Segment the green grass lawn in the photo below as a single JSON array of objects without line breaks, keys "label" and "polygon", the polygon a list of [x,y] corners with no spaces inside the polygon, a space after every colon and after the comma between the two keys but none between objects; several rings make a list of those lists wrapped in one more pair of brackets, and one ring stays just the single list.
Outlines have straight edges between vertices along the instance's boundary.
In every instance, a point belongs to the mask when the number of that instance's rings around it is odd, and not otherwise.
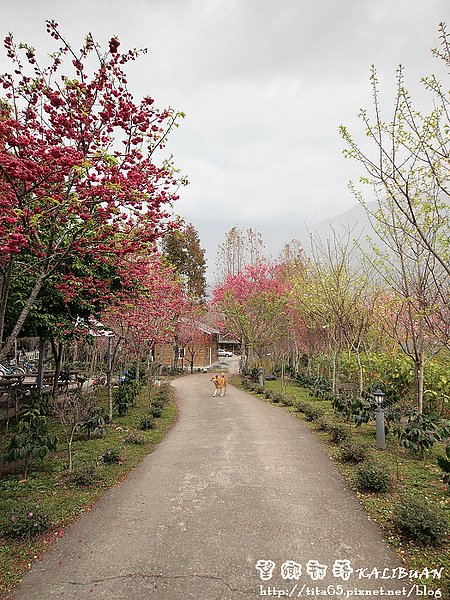
[{"label": "green grass lawn", "polygon": [[[42,461],[34,463],[26,481],[21,481],[20,464],[13,467],[3,467],[0,482],[0,524],[11,518],[11,509],[24,500],[43,506],[51,517],[52,526],[47,532],[28,542],[0,537],[0,597],[4,597],[21,578],[35,560],[39,558],[52,542],[64,533],[64,528],[84,512],[88,511],[95,501],[107,488],[124,479],[143,457],[152,451],[177,419],[177,411],[173,400],[166,405],[155,429],[138,433],[146,442],[140,445],[127,443],[125,439],[130,432],[138,431],[141,417],[148,413],[149,400],[144,389],[135,404],[124,417],[116,417],[104,437],[89,439],[78,438],[74,443],[74,469],[96,464],[100,480],[88,486],[73,485],[67,477],[67,455],[60,426],[54,421],[51,426],[60,439],[57,450]],[[421,546],[400,538],[393,527],[391,520],[393,507],[406,492],[414,491],[449,511],[450,499],[440,478],[440,471],[436,465],[436,457],[443,449],[437,446],[422,458],[404,450],[396,452],[395,444],[388,438],[387,451],[380,451],[376,449],[374,425],[349,426],[351,439],[367,444],[372,455],[389,467],[393,483],[389,493],[371,494],[358,491],[354,483],[355,466],[340,461],[340,447],[330,442],[329,432],[319,430],[318,424],[313,421],[306,424],[326,445],[337,467],[348,480],[358,498],[372,518],[385,530],[385,536],[402,558],[407,568],[416,569],[445,567],[445,575],[440,582],[444,597],[450,597],[449,573],[450,561],[450,550],[448,546],[434,547]],[[312,399],[308,391],[294,384],[289,384],[284,393],[294,398],[312,403],[322,409],[327,420],[332,424],[342,423],[335,416],[330,402]],[[118,449],[121,459],[120,464],[103,464],[99,458],[109,449]],[[280,392],[279,381],[267,382],[267,389]],[[397,453],[399,466],[399,478],[397,478]],[[295,412],[299,418],[304,418],[303,413]],[[232,382],[239,384],[239,379]]]},{"label": "green grass lawn", "polygon": [[[407,568],[421,570],[425,567],[436,568],[444,567],[443,577],[439,584],[443,593],[442,598],[450,598],[450,547],[448,543],[438,547],[422,545],[414,543],[399,536],[392,523],[393,508],[407,494],[412,492],[428,499],[436,506],[443,508],[450,516],[450,497],[445,486],[441,480],[441,472],[436,463],[437,456],[444,454],[443,446],[437,445],[427,452],[423,458],[396,445],[394,440],[387,436],[387,450],[378,450],[376,443],[374,422],[358,426],[347,423],[350,429],[350,439],[369,446],[370,457],[378,460],[388,467],[392,482],[390,490],[385,493],[365,493],[358,491],[354,481],[356,466],[340,460],[341,451],[339,446],[331,442],[329,432],[321,430],[315,421],[307,422],[303,413],[297,411],[292,407],[285,407],[304,420],[307,425],[325,444],[337,467],[343,475],[370,516],[384,529],[386,538],[400,556]],[[343,424],[342,420],[337,419],[330,401],[319,400],[310,396],[308,390],[300,387],[294,382],[289,382],[283,393],[293,398],[308,402],[322,409],[326,420],[331,424]],[[266,389],[281,393],[280,381],[266,381]],[[235,377],[233,382],[240,386],[240,378]]]},{"label": "green grass lawn", "polygon": [[[31,565],[48,547],[54,540],[63,535],[65,527],[75,520],[79,515],[89,510],[95,501],[111,486],[125,479],[127,475],[162,439],[177,419],[177,410],[173,398],[165,405],[161,417],[156,420],[156,428],[146,431],[139,431],[140,418],[148,413],[149,400],[145,387],[139,395],[135,404],[124,417],[116,417],[104,437],[76,439],[73,444],[74,470],[85,469],[94,466],[98,475],[98,480],[86,486],[73,484],[67,474],[67,453],[63,442],[64,436],[59,424],[51,420],[51,429],[59,438],[57,450],[41,461],[33,463],[26,481],[21,480],[21,464],[16,464],[2,467],[0,482],[0,527],[10,520],[13,508],[25,501],[37,507],[42,506],[50,516],[51,526],[48,531],[29,541],[15,540],[0,534],[0,597],[4,597],[21,578]],[[117,449],[120,454],[120,462],[116,464],[104,464],[100,458],[108,449]],[[126,443],[125,438],[135,430],[143,444]],[[1,441],[4,448],[7,439],[3,434]],[[99,403],[107,402],[103,395]]]}]

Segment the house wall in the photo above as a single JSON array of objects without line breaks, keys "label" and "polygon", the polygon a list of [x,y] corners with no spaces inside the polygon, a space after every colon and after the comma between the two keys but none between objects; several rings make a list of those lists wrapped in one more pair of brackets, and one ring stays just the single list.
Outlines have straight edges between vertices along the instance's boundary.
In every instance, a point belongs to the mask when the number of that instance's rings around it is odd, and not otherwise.
[{"label": "house wall", "polygon": [[[212,334],[207,337],[206,343],[198,347],[199,351],[195,353],[194,362],[194,368],[200,368],[207,367],[218,360],[218,337],[216,334]],[[154,354],[155,362],[167,366],[174,366],[174,344],[164,344],[156,346]],[[189,352],[186,352],[185,357],[177,361],[177,366],[182,366],[187,369],[190,368],[190,356]]]},{"label": "house wall", "polygon": [[155,349],[154,354],[155,362],[162,365],[167,366],[172,366],[173,364],[174,352],[174,348],[172,344],[164,344],[160,345],[157,345]]}]

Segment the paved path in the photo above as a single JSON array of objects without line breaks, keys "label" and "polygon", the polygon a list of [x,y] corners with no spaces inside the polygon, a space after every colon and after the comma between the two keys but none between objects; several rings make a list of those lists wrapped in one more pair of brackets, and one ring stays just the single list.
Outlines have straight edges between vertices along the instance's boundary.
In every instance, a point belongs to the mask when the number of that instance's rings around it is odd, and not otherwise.
[{"label": "paved path", "polygon": [[[183,600],[189,598],[205,600],[254,600],[276,589],[279,597],[292,592],[292,597],[312,597],[302,585],[326,589],[327,584],[342,585],[345,590],[402,587],[397,581],[356,580],[357,568],[394,568],[400,565],[385,543],[377,526],[370,521],[336,470],[325,449],[298,419],[281,408],[271,406],[231,386],[226,397],[213,399],[209,374],[185,376],[174,383],[180,408],[180,421],[161,444],[129,477],[127,481],[108,492],[89,513],[82,516],[42,561],[36,563],[20,585],[16,598],[20,600],[88,599],[131,600]],[[328,566],[326,580],[314,582],[305,572],[305,565],[312,559]],[[338,560],[349,560],[355,572],[349,582],[332,576],[332,565]],[[282,578],[280,567],[288,559],[304,565],[300,581]],[[255,565],[261,558],[276,563],[270,580],[263,581]],[[330,587],[325,597],[334,597]]]}]

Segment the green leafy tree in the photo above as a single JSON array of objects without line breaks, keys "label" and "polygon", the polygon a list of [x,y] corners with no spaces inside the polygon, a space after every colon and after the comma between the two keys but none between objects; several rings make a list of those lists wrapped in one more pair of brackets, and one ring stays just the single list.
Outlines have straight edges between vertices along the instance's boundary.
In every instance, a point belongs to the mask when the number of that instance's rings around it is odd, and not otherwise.
[{"label": "green leafy tree", "polygon": [[180,228],[169,233],[163,238],[162,243],[163,254],[168,262],[175,268],[181,279],[184,285],[185,291],[190,297],[199,301],[203,301],[206,295],[206,267],[205,250],[202,248],[198,232],[192,224],[182,224]]},{"label": "green leafy tree", "polygon": [[[101,310],[116,291],[127,287],[117,268],[92,257],[87,261],[75,260],[68,258],[65,264],[59,265],[44,282],[21,328],[21,337],[38,337],[41,341],[40,346],[45,358],[45,348],[50,341],[55,366],[54,395],[57,391],[59,374],[62,370],[68,344],[75,336],[86,333],[75,326],[78,322],[88,323],[90,316],[98,317]],[[11,284],[5,315],[5,334],[10,335],[28,297],[29,278],[26,271],[22,271],[16,276]],[[40,370],[44,369],[43,361],[39,361]],[[66,292],[68,284],[71,289],[70,293]],[[42,380],[38,373],[38,382]],[[77,286],[74,277],[79,281]]]},{"label": "green leafy tree", "polygon": [[294,282],[294,300],[299,309],[304,321],[310,329],[318,329],[326,332],[333,392],[337,393],[341,379],[341,355],[343,351],[355,352],[359,367],[359,381],[360,391],[363,387],[363,373],[360,353],[366,350],[365,345],[372,321],[373,289],[369,284],[370,276],[361,264],[357,264],[355,253],[357,249],[352,239],[351,230],[339,236],[334,230],[331,236],[324,242],[316,237],[312,238],[312,258],[305,271]]}]

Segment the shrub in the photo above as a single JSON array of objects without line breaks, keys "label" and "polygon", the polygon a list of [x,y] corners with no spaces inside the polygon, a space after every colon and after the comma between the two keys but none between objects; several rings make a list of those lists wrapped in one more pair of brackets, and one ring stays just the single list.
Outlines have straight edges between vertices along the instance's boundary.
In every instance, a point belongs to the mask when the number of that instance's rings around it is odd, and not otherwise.
[{"label": "shrub", "polygon": [[405,427],[400,437],[400,441],[403,447],[417,451],[423,454],[425,450],[430,449],[433,445],[450,436],[450,426],[449,422],[442,419],[437,415],[426,415],[413,411],[408,417],[408,423]]},{"label": "shrub", "polygon": [[394,509],[393,522],[398,531],[405,536],[422,544],[441,544],[446,538],[447,518],[445,512],[439,507],[430,503],[427,499],[411,496],[406,498]]},{"label": "shrub", "polygon": [[447,490],[450,494],[450,445],[447,445],[445,451],[446,456],[441,458],[441,456],[437,458],[437,465],[441,468],[442,472],[442,480],[447,486]]},{"label": "shrub", "polygon": [[162,409],[165,403],[160,399],[157,397],[155,397],[155,398],[151,400],[151,406],[157,407],[161,409]]},{"label": "shrub", "polygon": [[163,406],[170,400],[171,394],[171,389],[169,385],[167,384],[162,384],[157,390],[155,397],[155,400]]},{"label": "shrub", "polygon": [[[136,365],[132,365],[131,367],[124,372],[125,380],[126,381],[137,381],[137,367]],[[146,374],[145,372],[145,368],[141,365],[139,368],[139,380],[142,382]]]},{"label": "shrub", "polygon": [[340,444],[345,441],[349,438],[350,431],[347,425],[341,424],[337,424],[330,427],[331,441],[336,444]]},{"label": "shrub", "polygon": [[51,451],[56,450],[57,440],[56,436],[48,433],[48,418],[41,413],[39,408],[30,407],[23,415],[18,427],[18,433],[14,434],[10,439],[6,451],[0,454],[0,464],[8,463],[22,460],[24,464],[24,478],[27,478],[29,466],[33,460],[42,459]]},{"label": "shrub", "polygon": [[272,401],[275,403],[279,403],[283,405],[285,405],[285,403],[283,401],[283,396],[281,393],[277,392],[273,392],[272,395]]},{"label": "shrub", "polygon": [[309,405],[305,407],[304,411],[305,417],[307,421],[316,421],[316,420],[324,415],[324,413],[323,409],[317,406],[311,405]]},{"label": "shrub", "polygon": [[301,399],[296,399],[293,404],[294,408],[298,411],[296,412],[304,412],[306,408],[307,407],[311,405],[305,400]]},{"label": "shrub", "polygon": [[133,395],[131,387],[125,384],[125,382],[121,382],[118,387],[114,391],[114,406],[118,415],[123,417],[127,412],[133,401]]},{"label": "shrub", "polygon": [[324,417],[319,417],[315,422],[318,429],[318,430],[322,431],[326,431],[329,429],[330,425],[330,424],[326,418]]},{"label": "shrub", "polygon": [[373,417],[373,412],[376,407],[376,403],[368,398],[364,399],[350,391],[342,392],[342,395],[334,396],[331,401],[336,415],[342,419],[352,421],[359,425],[363,423],[368,423]]},{"label": "shrub", "polygon": [[242,387],[245,389],[251,389],[253,385],[253,384],[250,380],[245,378],[245,379],[242,380]]},{"label": "shrub", "polygon": [[82,487],[88,487],[94,484],[100,480],[99,474],[95,465],[86,465],[78,467],[71,472],[68,477],[69,481],[75,485]]},{"label": "shrub", "polygon": [[266,399],[271,399],[275,402],[277,402],[274,398],[275,395],[271,390],[267,389],[265,389],[265,387],[263,392]]},{"label": "shrub", "polygon": [[51,416],[52,410],[51,412],[50,394],[42,393],[36,390],[32,389],[28,397],[28,408],[38,409],[41,415],[48,417]]},{"label": "shrub", "polygon": [[345,462],[349,462],[356,463],[362,462],[367,459],[368,455],[368,449],[365,445],[355,442],[351,441],[347,441],[342,444],[341,449],[341,460]]},{"label": "shrub", "polygon": [[112,449],[108,449],[102,456],[102,459],[104,463],[111,464],[115,464],[119,463],[121,459],[119,450],[115,448],[110,448]]},{"label": "shrub", "polygon": [[163,366],[161,371],[161,375],[175,376],[184,374],[183,373],[183,369],[180,367],[173,367]]},{"label": "shrub", "polygon": [[315,378],[312,376],[308,375],[304,373],[297,373],[294,377],[298,384],[306,388],[310,388],[313,384]]},{"label": "shrub", "polygon": [[104,407],[96,407],[90,417],[80,425],[79,430],[80,431],[86,434],[89,438],[94,437],[103,437],[106,433],[106,415]]},{"label": "shrub", "polygon": [[249,370],[251,379],[255,382],[259,382],[259,377],[260,369],[257,367],[252,367],[250,371]]},{"label": "shrub", "polygon": [[322,376],[318,376],[309,380],[309,384],[307,386],[310,391],[312,396],[325,400],[329,400],[333,397],[332,390],[332,384],[331,380]]},{"label": "shrub", "polygon": [[293,406],[293,405],[296,399],[289,395],[287,395],[281,394],[281,399],[280,401],[282,405],[287,406]]},{"label": "shrub", "polygon": [[161,406],[152,404],[150,407],[150,413],[154,418],[158,418],[161,416],[162,412],[162,408]]},{"label": "shrub", "polygon": [[153,416],[149,414],[150,415],[145,415],[141,417],[140,421],[139,426],[141,430],[149,430],[154,428],[155,424]]},{"label": "shrub", "polygon": [[135,380],[126,375],[125,378],[114,391],[114,403],[118,416],[124,416],[128,410],[134,403],[140,388],[140,384]]},{"label": "shrub", "polygon": [[387,492],[390,486],[390,476],[386,467],[382,464],[378,462],[364,462],[358,467],[356,475],[356,485],[361,491],[372,492]]},{"label": "shrub", "polygon": [[15,506],[9,518],[3,527],[4,533],[7,537],[28,540],[34,536],[44,532],[48,529],[51,523],[48,514],[42,506],[28,502],[24,502]]},{"label": "shrub", "polygon": [[145,444],[147,440],[146,440],[145,436],[142,435],[135,431],[131,431],[125,436],[124,436],[123,440],[125,443],[137,445],[141,445]]}]

